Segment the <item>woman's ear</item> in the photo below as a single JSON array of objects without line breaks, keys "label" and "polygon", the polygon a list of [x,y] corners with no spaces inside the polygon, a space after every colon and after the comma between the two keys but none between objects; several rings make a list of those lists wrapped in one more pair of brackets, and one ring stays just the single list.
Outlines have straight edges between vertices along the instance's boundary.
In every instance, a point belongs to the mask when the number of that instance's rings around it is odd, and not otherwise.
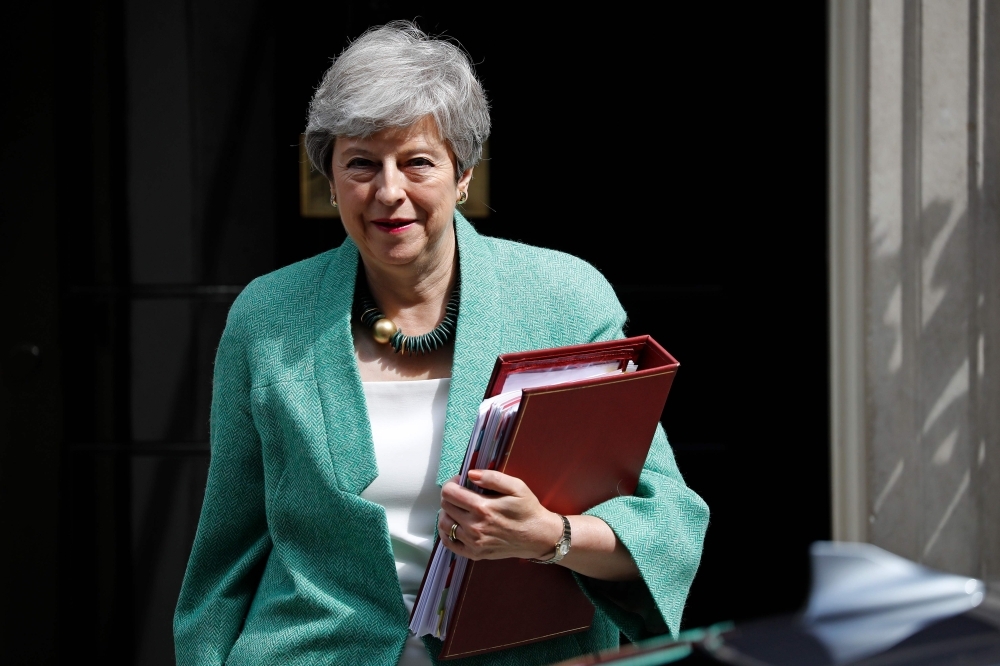
[{"label": "woman's ear", "polygon": [[330,188],[330,205],[334,208],[338,208],[338,204],[336,196],[336,191],[333,179],[331,178],[329,182]]},{"label": "woman's ear", "polygon": [[469,185],[472,179],[473,175],[473,168],[469,168],[461,175],[457,183],[457,189],[461,192],[468,192]]}]

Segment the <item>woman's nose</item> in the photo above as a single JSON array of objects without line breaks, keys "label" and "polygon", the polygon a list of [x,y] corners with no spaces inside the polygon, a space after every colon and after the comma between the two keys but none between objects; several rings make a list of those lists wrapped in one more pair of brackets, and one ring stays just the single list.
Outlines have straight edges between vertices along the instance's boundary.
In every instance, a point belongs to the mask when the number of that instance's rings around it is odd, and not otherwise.
[{"label": "woman's nose", "polygon": [[376,199],[385,206],[395,206],[406,198],[403,175],[393,162],[384,164],[380,174],[376,195]]}]

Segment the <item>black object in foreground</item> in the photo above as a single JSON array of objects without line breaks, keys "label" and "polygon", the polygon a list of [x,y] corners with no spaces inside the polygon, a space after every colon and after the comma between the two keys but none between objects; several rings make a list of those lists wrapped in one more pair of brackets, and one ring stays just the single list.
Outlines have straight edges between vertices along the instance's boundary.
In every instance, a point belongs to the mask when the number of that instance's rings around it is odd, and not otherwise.
[{"label": "black object in foreground", "polygon": [[587,656],[565,662],[559,666],[582,666],[605,663],[620,666],[653,666],[661,664],[729,664],[735,666],[977,666],[1000,665],[1000,590],[989,588],[977,579],[932,570],[868,544],[817,542],[811,548],[813,583],[807,608],[800,614],[765,619],[735,626],[723,625],[683,633],[677,640],[656,639],[612,653]]}]

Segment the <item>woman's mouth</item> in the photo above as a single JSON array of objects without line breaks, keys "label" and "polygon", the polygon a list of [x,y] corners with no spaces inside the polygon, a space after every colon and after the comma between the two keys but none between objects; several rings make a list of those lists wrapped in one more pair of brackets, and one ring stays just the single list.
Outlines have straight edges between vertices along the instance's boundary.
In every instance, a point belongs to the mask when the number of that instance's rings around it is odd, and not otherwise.
[{"label": "woman's mouth", "polygon": [[372,224],[384,232],[393,234],[396,233],[400,233],[413,225],[417,221],[410,219],[382,219],[378,220],[372,220]]}]

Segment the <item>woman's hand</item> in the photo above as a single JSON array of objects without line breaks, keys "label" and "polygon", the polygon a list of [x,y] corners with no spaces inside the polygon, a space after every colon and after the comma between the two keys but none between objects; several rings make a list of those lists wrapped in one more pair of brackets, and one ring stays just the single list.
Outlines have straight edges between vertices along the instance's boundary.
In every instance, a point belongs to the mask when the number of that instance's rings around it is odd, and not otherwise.
[{"label": "woman's hand", "polygon": [[[521,558],[547,559],[554,555],[555,545],[562,537],[563,527],[560,516],[545,509],[524,482],[519,479],[499,472],[486,470],[470,470],[469,479],[479,487],[501,493],[497,495],[480,495],[459,485],[457,475],[443,486],[438,528],[440,541],[451,551],[474,560],[516,557]],[[625,581],[639,579],[640,573],[629,552],[606,523],[595,516],[575,515],[567,517],[572,527],[572,546],[570,552],[557,564],[592,578],[611,581]],[[450,539],[452,525],[456,525],[454,541]]]},{"label": "woman's hand", "polygon": [[[439,536],[443,544],[452,551],[473,560],[511,558],[547,558],[553,554],[555,544],[561,537],[563,529],[561,518],[543,507],[526,484],[516,477],[489,470],[469,470],[468,478],[479,487],[499,493],[499,495],[481,495],[459,485],[456,477],[446,483],[441,492],[441,511],[438,524]],[[450,537],[451,527],[457,523],[454,542]]]}]

